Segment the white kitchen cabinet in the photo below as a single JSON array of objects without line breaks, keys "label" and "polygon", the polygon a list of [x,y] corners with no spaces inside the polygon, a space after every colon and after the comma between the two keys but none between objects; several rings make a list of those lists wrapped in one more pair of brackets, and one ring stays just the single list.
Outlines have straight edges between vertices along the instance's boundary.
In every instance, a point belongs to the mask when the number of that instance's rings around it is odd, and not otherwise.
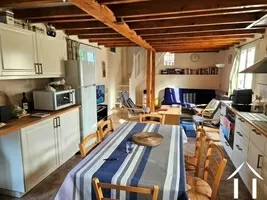
[{"label": "white kitchen cabinet", "polygon": [[65,40],[48,36],[43,34],[37,33],[36,34],[37,47],[38,59],[38,72],[40,75],[47,76],[56,77],[63,76],[64,74],[64,66],[65,54],[63,50],[65,46],[65,44],[64,46]]},{"label": "white kitchen cabinet", "polygon": [[58,161],[58,147],[56,133],[54,127],[53,119],[48,119],[41,122],[27,127],[22,129],[21,130],[22,150],[23,154],[24,168],[26,188],[27,191],[36,185],[59,166]]},{"label": "white kitchen cabinet", "polygon": [[69,159],[76,153],[77,153],[79,149],[80,137],[79,113],[79,112],[78,108],[69,112],[63,114],[58,117],[57,120],[59,125],[57,129],[58,133],[59,147],[59,156],[60,166],[64,163]]},{"label": "white kitchen cabinet", "polygon": [[[249,144],[249,148],[248,163],[257,173],[261,175],[262,173],[263,159],[264,157],[262,152],[251,142]],[[247,169],[247,174],[248,186],[248,190],[251,191],[252,185],[252,178],[256,178],[256,177],[252,171],[248,168]],[[260,193],[260,191],[257,192]],[[258,189],[259,191],[259,188]]]},{"label": "white kitchen cabinet", "polygon": [[2,61],[2,75],[35,75],[35,65],[37,61],[36,44],[35,32],[17,28],[7,25],[1,24],[0,29],[0,33]]}]

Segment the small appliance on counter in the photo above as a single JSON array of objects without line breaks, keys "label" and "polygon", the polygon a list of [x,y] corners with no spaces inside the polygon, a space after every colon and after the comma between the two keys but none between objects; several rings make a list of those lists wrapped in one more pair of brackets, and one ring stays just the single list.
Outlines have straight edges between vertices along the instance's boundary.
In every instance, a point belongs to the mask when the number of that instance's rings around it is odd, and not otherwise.
[{"label": "small appliance on counter", "polygon": [[230,98],[232,101],[232,107],[240,111],[249,112],[251,109],[252,97],[253,93],[252,89],[234,89],[233,93],[230,97]]},{"label": "small appliance on counter", "polygon": [[43,110],[54,111],[69,107],[76,104],[75,97],[75,90],[73,89],[69,89],[71,90],[65,90],[53,92],[44,90],[33,91],[34,109],[37,110]]}]

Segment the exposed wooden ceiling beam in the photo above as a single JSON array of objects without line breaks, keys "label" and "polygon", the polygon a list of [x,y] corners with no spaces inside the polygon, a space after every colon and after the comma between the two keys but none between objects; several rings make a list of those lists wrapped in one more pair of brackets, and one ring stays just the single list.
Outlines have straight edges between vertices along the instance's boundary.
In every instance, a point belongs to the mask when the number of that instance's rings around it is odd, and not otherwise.
[{"label": "exposed wooden ceiling beam", "polygon": [[224,47],[226,48],[187,48],[173,49],[169,49],[161,48],[155,49],[157,53],[158,52],[194,52],[199,51],[197,52],[208,51],[212,51],[217,52],[221,50],[226,50],[230,48],[228,47]]},{"label": "exposed wooden ceiling beam", "polygon": [[115,44],[111,45],[113,44],[105,45],[103,46],[108,47],[133,47],[137,46],[137,45],[133,43],[131,44]]},{"label": "exposed wooden ceiling beam", "polygon": [[61,3],[63,2],[60,0],[1,0],[0,3],[0,8],[8,8],[12,7],[33,6],[37,6],[46,4]]},{"label": "exposed wooden ceiling beam", "polygon": [[54,25],[56,29],[61,30],[67,30],[84,29],[96,29],[107,28],[107,26],[101,22],[99,21],[92,21],[90,22],[77,22],[61,23],[53,23],[53,27]]},{"label": "exposed wooden ceiling beam", "polygon": [[228,37],[237,36],[241,38],[249,38],[254,37],[254,34],[246,34],[240,33],[230,34],[215,34],[211,35],[205,34],[199,34],[195,33],[193,34],[179,35],[181,34],[174,35],[176,34],[168,35],[162,35],[148,36],[144,36],[144,40],[145,39],[148,41],[152,40],[156,40],[175,39],[186,39],[202,37],[203,39],[208,38],[210,38],[214,36],[221,37]]},{"label": "exposed wooden ceiling beam", "polygon": [[108,27],[109,28],[97,29],[83,29],[71,30],[67,30],[65,31],[67,35],[98,35],[113,34],[118,33],[112,29]]},{"label": "exposed wooden ceiling beam", "polygon": [[112,4],[118,4],[129,3],[140,2],[147,1],[151,1],[149,0],[98,0],[98,3],[103,4],[107,4],[105,5]]},{"label": "exposed wooden ceiling beam", "polygon": [[71,2],[81,9],[82,9],[90,15],[102,22],[122,35],[140,46],[147,49],[153,49],[150,45],[149,43],[148,43],[135,33],[135,31],[131,30],[128,25],[124,23],[123,24],[113,23],[116,22],[116,18],[111,10],[107,7],[103,5],[101,5],[94,0],[70,0]]},{"label": "exposed wooden ceiling beam", "polygon": [[188,45],[172,46],[152,46],[156,49],[187,49],[185,48],[193,49],[197,49],[201,48],[199,49],[206,48],[227,48],[233,45],[229,44],[226,44],[224,45],[196,45],[198,46],[194,45]]},{"label": "exposed wooden ceiling beam", "polygon": [[78,35],[79,39],[111,39],[122,38],[122,36],[120,34],[116,33],[114,34],[98,35]]},{"label": "exposed wooden ceiling beam", "polygon": [[197,0],[184,1],[170,0],[164,0],[164,4],[161,0],[154,0],[153,3],[149,2],[138,2],[129,4],[113,5],[109,6],[116,16],[119,17],[130,16],[135,17],[156,15],[169,14],[179,13],[184,12],[191,13],[195,12],[219,10],[238,9],[246,8],[251,7],[258,8],[262,7],[267,6],[266,0],[237,0],[239,1],[228,0],[220,1],[220,4],[216,1],[210,0],[201,1]]},{"label": "exposed wooden ceiling beam", "polygon": [[211,16],[223,16],[235,14],[255,13],[262,12],[266,12],[267,7],[258,8],[251,7],[247,8],[242,8],[235,9],[237,8],[225,10],[213,10],[203,11],[191,13],[186,13],[180,12],[182,13],[168,14],[156,15],[136,17],[130,17],[124,16],[123,18],[125,22],[133,22],[148,21],[167,20],[179,19],[188,18],[198,17]]},{"label": "exposed wooden ceiling beam", "polygon": [[166,44],[162,43],[164,44],[151,44],[154,48],[159,47],[167,47],[171,46],[171,47],[188,46],[192,46],[196,47],[201,46],[215,46],[219,45],[217,46],[224,45],[233,45],[241,43],[239,42],[226,42],[222,43],[210,42],[200,42],[198,43],[180,43]]},{"label": "exposed wooden ceiling beam", "polygon": [[28,21],[31,23],[48,23],[52,24],[57,23],[61,23],[78,22],[85,22],[96,21],[95,19],[89,16],[83,17],[70,17],[54,18],[48,18],[32,19]]},{"label": "exposed wooden ceiling beam", "polygon": [[[193,49],[195,50],[191,49],[193,50],[179,50],[169,51],[167,52],[176,53],[217,53],[222,50],[225,50],[223,49],[207,49],[197,50]],[[164,51],[158,50],[160,51],[155,51],[158,52],[166,52],[168,51]]]},{"label": "exposed wooden ceiling beam", "polygon": [[183,19],[165,20],[156,21],[150,22],[152,21],[134,22],[128,23],[128,24],[132,29],[136,30],[149,29],[168,28],[173,27],[178,27],[199,26],[218,25],[222,25],[231,23],[233,24],[252,23],[256,20],[264,16],[264,13],[249,13],[245,14],[240,14],[221,16],[206,17],[188,18]]},{"label": "exposed wooden ceiling beam", "polygon": [[245,24],[231,24],[219,25],[201,26],[188,27],[174,28],[152,29],[154,30],[147,29],[149,30],[141,30],[135,31],[140,35],[150,35],[159,34],[178,33],[185,33],[204,32],[211,31],[225,30],[229,30],[246,28],[249,24],[249,23]]},{"label": "exposed wooden ceiling beam", "polygon": [[[209,41],[228,41],[237,39],[240,40],[240,39],[243,40],[247,38],[254,38],[254,34],[247,34],[245,35],[234,35],[220,36],[202,37],[192,37],[182,38],[172,39],[174,38],[167,39],[169,38],[158,40],[160,39],[154,39],[149,40],[150,45],[151,44],[156,43],[166,43],[185,42],[190,42]],[[107,43],[112,41],[113,42],[128,42],[129,40],[125,38],[121,37],[123,38],[109,39],[90,39],[90,42],[96,42]]]}]

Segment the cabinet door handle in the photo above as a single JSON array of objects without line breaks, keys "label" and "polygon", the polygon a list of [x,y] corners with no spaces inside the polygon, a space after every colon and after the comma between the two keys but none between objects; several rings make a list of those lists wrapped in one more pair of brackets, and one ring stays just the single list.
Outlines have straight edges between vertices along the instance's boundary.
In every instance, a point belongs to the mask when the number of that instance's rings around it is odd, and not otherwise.
[{"label": "cabinet door handle", "polygon": [[241,137],[243,137],[243,135],[239,132],[236,133]]},{"label": "cabinet door handle", "polygon": [[241,149],[239,145],[236,145],[237,149],[241,151],[242,151],[242,147]]},{"label": "cabinet door handle", "polygon": [[260,165],[260,159],[264,156],[259,154],[258,155],[257,168],[257,169],[261,169],[263,167],[261,166]]},{"label": "cabinet door handle", "polygon": [[38,63],[34,63],[35,69],[35,74],[39,74],[39,64]]},{"label": "cabinet door handle", "polygon": [[261,135],[259,132],[258,133],[256,129],[252,129],[252,131],[258,135]]},{"label": "cabinet door handle", "polygon": [[61,125],[60,121],[60,117],[57,117],[58,122],[58,126],[56,127],[60,127]]},{"label": "cabinet door handle", "polygon": [[40,69],[40,74],[44,74],[43,73],[42,63],[39,63]]},{"label": "cabinet door handle", "polygon": [[54,129],[57,128],[57,118],[54,118],[53,121]]}]

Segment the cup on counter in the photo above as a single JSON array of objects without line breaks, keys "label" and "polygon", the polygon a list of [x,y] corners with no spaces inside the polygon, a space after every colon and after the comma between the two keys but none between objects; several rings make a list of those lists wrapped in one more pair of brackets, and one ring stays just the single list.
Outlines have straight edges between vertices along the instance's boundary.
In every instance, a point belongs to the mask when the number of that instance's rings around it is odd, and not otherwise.
[{"label": "cup on counter", "polygon": [[134,147],[134,143],[131,141],[127,141],[126,144],[126,150],[127,154],[132,153],[133,147]]}]

